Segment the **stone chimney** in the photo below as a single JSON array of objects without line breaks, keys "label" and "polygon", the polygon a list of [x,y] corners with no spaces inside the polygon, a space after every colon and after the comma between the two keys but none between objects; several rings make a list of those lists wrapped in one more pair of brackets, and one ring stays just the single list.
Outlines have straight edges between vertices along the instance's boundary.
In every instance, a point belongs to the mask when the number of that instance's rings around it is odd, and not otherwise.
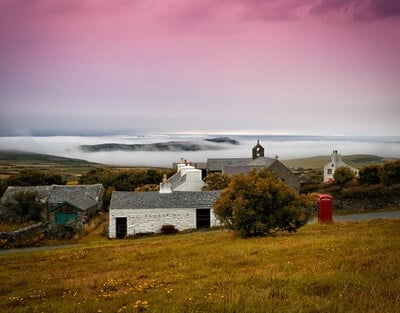
[{"label": "stone chimney", "polygon": [[163,176],[163,180],[160,184],[159,194],[160,193],[164,193],[162,194],[168,193],[172,193],[171,185],[168,181],[167,176],[165,173]]}]

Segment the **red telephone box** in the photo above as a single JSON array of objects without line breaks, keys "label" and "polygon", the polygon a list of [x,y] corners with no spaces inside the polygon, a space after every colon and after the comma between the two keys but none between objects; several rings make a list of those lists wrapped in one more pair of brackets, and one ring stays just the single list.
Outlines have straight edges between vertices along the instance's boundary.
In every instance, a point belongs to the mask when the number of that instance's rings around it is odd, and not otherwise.
[{"label": "red telephone box", "polygon": [[326,222],[332,222],[332,217],[333,207],[332,196],[325,194],[320,194],[317,198],[317,211],[318,221],[323,223]]}]

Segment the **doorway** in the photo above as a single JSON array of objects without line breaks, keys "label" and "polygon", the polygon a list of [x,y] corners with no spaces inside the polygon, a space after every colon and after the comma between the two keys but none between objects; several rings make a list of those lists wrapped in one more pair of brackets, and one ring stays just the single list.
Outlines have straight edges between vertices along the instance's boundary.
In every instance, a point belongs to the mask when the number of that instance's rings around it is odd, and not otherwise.
[{"label": "doorway", "polygon": [[210,209],[197,209],[196,212],[196,228],[199,229],[206,229],[210,228]]},{"label": "doorway", "polygon": [[121,239],[126,237],[127,235],[127,218],[125,217],[117,217],[116,220],[116,236]]}]

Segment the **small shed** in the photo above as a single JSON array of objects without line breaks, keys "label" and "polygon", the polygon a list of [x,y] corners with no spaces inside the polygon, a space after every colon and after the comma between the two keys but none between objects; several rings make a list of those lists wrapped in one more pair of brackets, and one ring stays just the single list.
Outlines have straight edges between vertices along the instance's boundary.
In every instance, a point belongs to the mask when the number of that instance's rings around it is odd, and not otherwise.
[{"label": "small shed", "polygon": [[71,222],[77,222],[86,220],[95,214],[98,207],[98,202],[86,195],[84,195],[77,198],[69,200],[64,201],[54,207],[50,211],[50,221],[52,224],[65,225]]},{"label": "small shed", "polygon": [[167,224],[175,226],[178,230],[197,229],[209,228],[220,224],[213,212],[212,207],[221,192],[215,191],[193,192],[174,192],[170,193],[148,192],[127,192],[113,191],[109,211],[110,216],[109,221],[109,238],[120,238],[141,233],[146,233],[159,232],[162,226]]}]

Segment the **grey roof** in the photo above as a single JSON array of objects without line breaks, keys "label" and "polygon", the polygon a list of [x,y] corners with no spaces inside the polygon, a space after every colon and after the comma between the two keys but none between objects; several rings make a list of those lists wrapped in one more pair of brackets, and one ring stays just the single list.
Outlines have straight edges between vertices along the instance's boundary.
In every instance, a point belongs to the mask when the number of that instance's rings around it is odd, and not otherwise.
[{"label": "grey roof", "polygon": [[93,207],[98,205],[98,202],[86,195],[83,195],[76,198],[62,202],[61,204],[55,207],[50,211],[52,211],[56,210],[59,206],[65,203],[68,203],[75,207],[79,210],[84,211],[89,209]]},{"label": "grey roof", "polygon": [[244,165],[246,166],[226,166],[224,169],[224,173],[231,175],[246,174],[250,172],[251,170],[263,168],[265,167],[261,166],[250,166]]},{"label": "grey roof", "polygon": [[93,185],[76,185],[72,186],[62,185],[53,185],[53,186],[50,196],[50,203],[54,204],[75,199],[84,195],[88,196],[94,200],[101,201],[104,192],[104,188],[102,184],[95,184]]},{"label": "grey roof", "polygon": [[226,166],[240,166],[247,165],[251,160],[252,162],[252,158],[225,158],[221,159],[211,158],[212,159],[207,159],[207,167],[210,172],[218,171],[222,171]]},{"label": "grey roof", "polygon": [[277,160],[273,158],[269,158],[260,156],[255,159],[251,160],[247,165],[252,166],[260,166],[267,167],[267,168],[271,166],[271,165]]},{"label": "grey roof", "polygon": [[68,202],[75,206],[80,208],[84,210],[88,209],[98,204],[98,202],[92,198],[86,195],[84,195],[77,198],[70,200],[68,200]]},{"label": "grey roof", "polygon": [[141,209],[164,208],[211,208],[221,191],[188,192],[176,192],[165,194],[161,194],[157,192],[129,192],[113,191],[110,206],[110,210],[119,209]]},{"label": "grey roof", "polygon": [[37,200],[40,201],[46,201],[49,199],[52,186],[9,186],[4,193],[1,199],[1,203],[6,204],[4,203],[11,202],[15,202],[14,196],[21,192],[36,192],[37,194]]},{"label": "grey roof", "polygon": [[178,172],[176,173],[168,179],[169,184],[170,182],[171,188],[173,190],[186,181],[186,175],[182,176],[181,177],[181,172]]}]

